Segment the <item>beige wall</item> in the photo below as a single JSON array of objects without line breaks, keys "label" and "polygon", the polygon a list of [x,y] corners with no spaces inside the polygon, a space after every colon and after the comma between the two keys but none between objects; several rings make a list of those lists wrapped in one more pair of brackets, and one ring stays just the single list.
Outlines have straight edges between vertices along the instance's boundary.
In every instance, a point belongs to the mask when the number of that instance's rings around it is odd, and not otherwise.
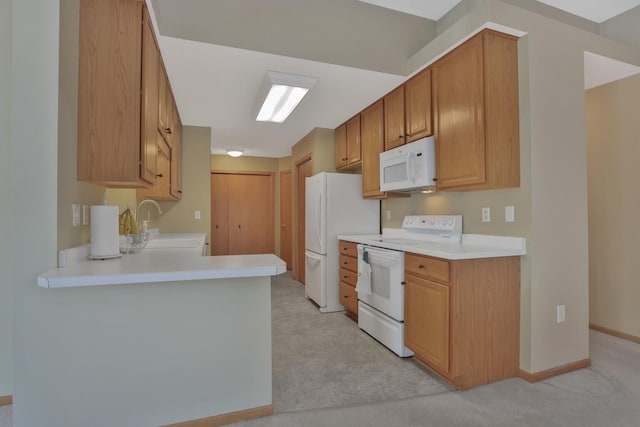
[{"label": "beige wall", "polygon": [[640,179],[640,146],[637,139],[640,134],[640,122],[638,118],[638,106],[640,102],[640,74],[589,90],[586,94],[586,103],[589,217],[589,246],[590,266],[589,270],[590,294],[589,314],[591,323],[617,331],[640,337],[640,311],[637,306],[640,301],[640,289],[637,278],[640,274],[637,258],[640,251],[640,231],[637,226],[637,219],[640,215],[640,199],[635,197]]},{"label": "beige wall", "polygon": [[12,53],[12,80],[13,93],[21,95],[12,98],[13,110],[11,128],[11,182],[19,187],[6,200],[11,210],[11,230],[8,244],[12,254],[11,265],[13,324],[13,426],[53,425],[45,418],[40,418],[42,408],[51,404],[43,390],[48,388],[49,375],[57,370],[56,362],[49,359],[50,346],[62,347],[63,340],[55,339],[56,324],[51,321],[50,312],[64,312],[67,306],[57,306],[47,291],[36,286],[37,274],[56,266],[57,253],[57,195],[58,91],[59,2],[50,0],[13,0],[12,41],[17,48]]},{"label": "beige wall", "polygon": [[12,376],[12,298],[11,261],[10,257],[12,253],[10,241],[11,225],[11,206],[12,186],[11,173],[12,157],[10,136],[11,132],[11,76],[12,58],[11,54],[12,28],[12,0],[0,0],[0,56],[2,60],[0,64],[0,126],[4,131],[0,137],[0,182],[0,197],[3,201],[0,205],[0,265],[0,397],[12,394],[13,383]]},{"label": "beige wall", "polygon": [[[150,217],[150,227],[159,227],[161,233],[207,233],[207,243],[210,238],[210,163],[209,159],[210,153],[210,128],[184,126],[183,131],[182,160],[182,199],[178,201],[159,201],[163,214],[159,215],[153,206],[146,204],[141,210],[141,220]],[[195,210],[200,210],[200,220],[195,219]],[[138,203],[144,199],[140,198]],[[209,253],[209,246],[206,252]]]}]

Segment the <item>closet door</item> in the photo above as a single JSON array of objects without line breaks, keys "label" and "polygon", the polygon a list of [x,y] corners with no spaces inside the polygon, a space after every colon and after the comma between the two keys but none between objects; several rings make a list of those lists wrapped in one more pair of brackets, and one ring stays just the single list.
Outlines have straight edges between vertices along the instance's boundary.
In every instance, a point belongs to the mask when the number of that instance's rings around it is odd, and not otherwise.
[{"label": "closet door", "polygon": [[228,215],[229,203],[229,182],[231,175],[212,173],[211,176],[211,255],[229,255],[229,219]]},{"label": "closet door", "polygon": [[243,174],[231,175],[229,183],[229,255],[274,253],[274,224],[273,175]]},{"label": "closet door", "polygon": [[274,199],[275,185],[274,174],[269,172],[252,172],[242,173],[212,172],[211,177],[211,255],[228,255],[274,253],[274,226],[275,216]]}]

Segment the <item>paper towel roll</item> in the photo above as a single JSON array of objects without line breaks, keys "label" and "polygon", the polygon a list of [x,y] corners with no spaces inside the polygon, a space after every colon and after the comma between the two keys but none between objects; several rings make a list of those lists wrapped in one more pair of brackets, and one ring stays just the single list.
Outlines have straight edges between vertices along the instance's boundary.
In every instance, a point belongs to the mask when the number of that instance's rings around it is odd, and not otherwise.
[{"label": "paper towel roll", "polygon": [[119,249],[119,235],[118,210],[118,206],[111,206],[97,205],[90,208],[91,226],[90,234],[91,232],[90,258],[111,258],[120,256]]}]

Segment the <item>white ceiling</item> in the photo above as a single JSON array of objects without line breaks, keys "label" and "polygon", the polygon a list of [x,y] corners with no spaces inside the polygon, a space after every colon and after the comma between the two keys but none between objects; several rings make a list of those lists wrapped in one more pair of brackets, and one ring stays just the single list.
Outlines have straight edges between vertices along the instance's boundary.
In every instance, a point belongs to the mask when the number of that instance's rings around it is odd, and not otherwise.
[{"label": "white ceiling", "polygon": [[[315,127],[334,128],[405,80],[406,75],[376,71],[287,56],[160,35],[158,39],[181,118],[185,125],[210,127],[212,131],[211,148],[213,154],[223,154],[225,148],[237,147],[245,149],[245,155],[267,157],[283,157],[291,154],[291,147]],[[312,76],[318,78],[317,84],[283,125],[255,122],[259,90],[267,70]],[[596,22],[601,22],[639,5],[640,0],[540,0],[541,2]],[[381,6],[380,13],[407,13],[425,18],[425,25],[440,18],[461,0],[339,0],[346,2]],[[628,76],[629,68],[585,54],[586,77],[590,86]],[[210,10],[213,0],[180,0],[180,8],[194,8],[194,15],[205,6]],[[150,0],[146,0],[158,35],[158,23]],[[330,46],[325,46],[324,59]],[[245,0],[245,7],[252,2]],[[226,7],[233,3],[225,2]]]},{"label": "white ceiling", "polygon": [[433,20],[438,20],[462,0],[433,0],[429,1],[417,0],[359,0],[359,1],[398,11],[422,17]]}]

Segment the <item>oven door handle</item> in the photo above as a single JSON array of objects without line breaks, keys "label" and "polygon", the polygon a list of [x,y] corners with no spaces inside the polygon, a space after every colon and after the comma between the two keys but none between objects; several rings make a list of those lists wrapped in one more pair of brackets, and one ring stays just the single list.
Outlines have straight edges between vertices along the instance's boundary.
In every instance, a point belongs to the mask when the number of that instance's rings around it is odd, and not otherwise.
[{"label": "oven door handle", "polygon": [[364,249],[369,255],[369,264],[374,264],[372,257],[379,259],[383,264],[388,265],[386,264],[401,262],[403,256],[403,252],[397,251],[382,250],[370,247],[364,247]]}]

